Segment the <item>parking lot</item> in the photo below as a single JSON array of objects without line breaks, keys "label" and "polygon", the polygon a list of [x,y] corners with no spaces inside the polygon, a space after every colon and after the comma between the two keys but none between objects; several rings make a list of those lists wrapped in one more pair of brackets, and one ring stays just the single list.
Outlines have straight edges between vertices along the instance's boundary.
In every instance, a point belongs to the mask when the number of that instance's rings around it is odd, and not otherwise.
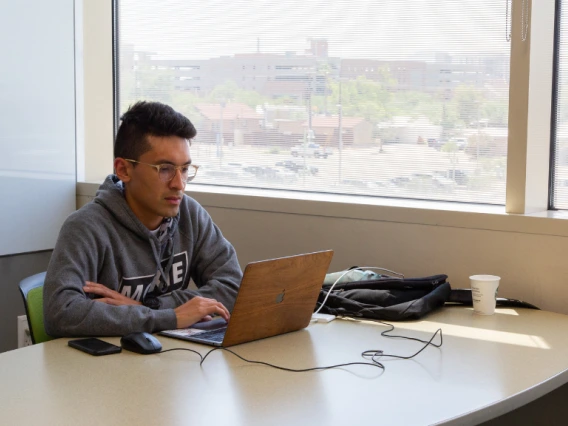
[{"label": "parking lot", "polygon": [[350,147],[342,150],[334,149],[328,158],[292,157],[289,150],[283,148],[243,146],[223,147],[218,158],[216,145],[194,143],[192,147],[193,162],[201,166],[196,182],[207,184],[299,190],[309,191],[394,197],[505,204],[505,157],[481,158],[479,163],[462,151],[447,153],[425,145],[388,144],[381,147]]}]

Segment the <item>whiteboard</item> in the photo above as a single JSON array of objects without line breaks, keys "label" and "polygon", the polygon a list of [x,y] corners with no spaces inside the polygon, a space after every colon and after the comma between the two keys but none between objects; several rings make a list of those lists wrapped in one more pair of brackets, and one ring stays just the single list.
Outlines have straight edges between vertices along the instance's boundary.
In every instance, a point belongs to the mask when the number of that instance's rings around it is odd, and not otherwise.
[{"label": "whiteboard", "polygon": [[65,219],[76,207],[75,117],[74,8],[73,0],[36,0],[14,1],[0,0],[0,45],[2,54],[0,61],[0,255],[5,255],[49,249],[53,248],[60,228]]}]

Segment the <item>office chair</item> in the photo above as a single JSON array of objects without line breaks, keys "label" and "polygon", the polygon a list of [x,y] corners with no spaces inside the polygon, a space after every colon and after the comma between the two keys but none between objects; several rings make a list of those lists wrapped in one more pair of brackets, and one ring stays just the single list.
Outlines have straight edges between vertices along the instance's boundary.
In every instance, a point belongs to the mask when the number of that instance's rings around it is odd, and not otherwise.
[{"label": "office chair", "polygon": [[33,344],[45,342],[54,339],[45,332],[43,313],[43,288],[46,272],[42,272],[26,278],[19,283],[19,288],[23,298],[31,338]]}]

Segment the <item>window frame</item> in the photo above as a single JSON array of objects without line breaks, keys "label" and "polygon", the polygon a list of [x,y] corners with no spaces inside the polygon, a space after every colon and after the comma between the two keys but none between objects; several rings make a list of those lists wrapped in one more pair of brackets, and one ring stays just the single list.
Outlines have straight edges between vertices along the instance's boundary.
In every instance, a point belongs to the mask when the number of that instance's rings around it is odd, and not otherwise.
[{"label": "window frame", "polygon": [[548,210],[555,211],[559,210],[554,205],[554,194],[555,162],[557,151],[557,125],[556,119],[558,112],[558,98],[559,78],[558,78],[560,62],[560,48],[561,8],[562,0],[556,0],[555,11],[554,31],[553,62],[552,100],[551,109],[551,129],[549,167],[549,182],[548,205]]}]

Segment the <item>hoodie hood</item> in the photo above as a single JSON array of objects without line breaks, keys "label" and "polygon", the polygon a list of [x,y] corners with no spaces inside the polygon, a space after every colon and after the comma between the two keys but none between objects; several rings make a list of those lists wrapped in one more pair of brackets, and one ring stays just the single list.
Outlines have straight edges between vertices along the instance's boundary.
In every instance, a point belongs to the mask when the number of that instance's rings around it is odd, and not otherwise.
[{"label": "hoodie hood", "polygon": [[[115,175],[111,173],[105,180],[98,190],[94,202],[101,205],[107,210],[124,226],[142,238],[148,240],[153,238],[157,239],[136,216],[128,205],[125,198],[125,190],[123,182]],[[170,236],[174,234],[179,220],[179,211],[177,216],[171,218],[171,224],[168,228],[168,233]]]},{"label": "hoodie hood", "polygon": [[[112,174],[107,177],[97,192],[94,202],[101,205],[113,215],[117,221],[141,238],[147,241],[151,247],[156,265],[156,273],[155,278],[152,284],[148,289],[147,293],[161,293],[167,290],[169,283],[167,278],[173,261],[173,236],[177,228],[179,220],[179,211],[177,216],[165,219],[160,226],[157,235],[153,234],[136,216],[127,203],[125,197],[125,188],[123,183],[116,175]],[[167,260],[164,269],[162,266],[162,260]]]}]

